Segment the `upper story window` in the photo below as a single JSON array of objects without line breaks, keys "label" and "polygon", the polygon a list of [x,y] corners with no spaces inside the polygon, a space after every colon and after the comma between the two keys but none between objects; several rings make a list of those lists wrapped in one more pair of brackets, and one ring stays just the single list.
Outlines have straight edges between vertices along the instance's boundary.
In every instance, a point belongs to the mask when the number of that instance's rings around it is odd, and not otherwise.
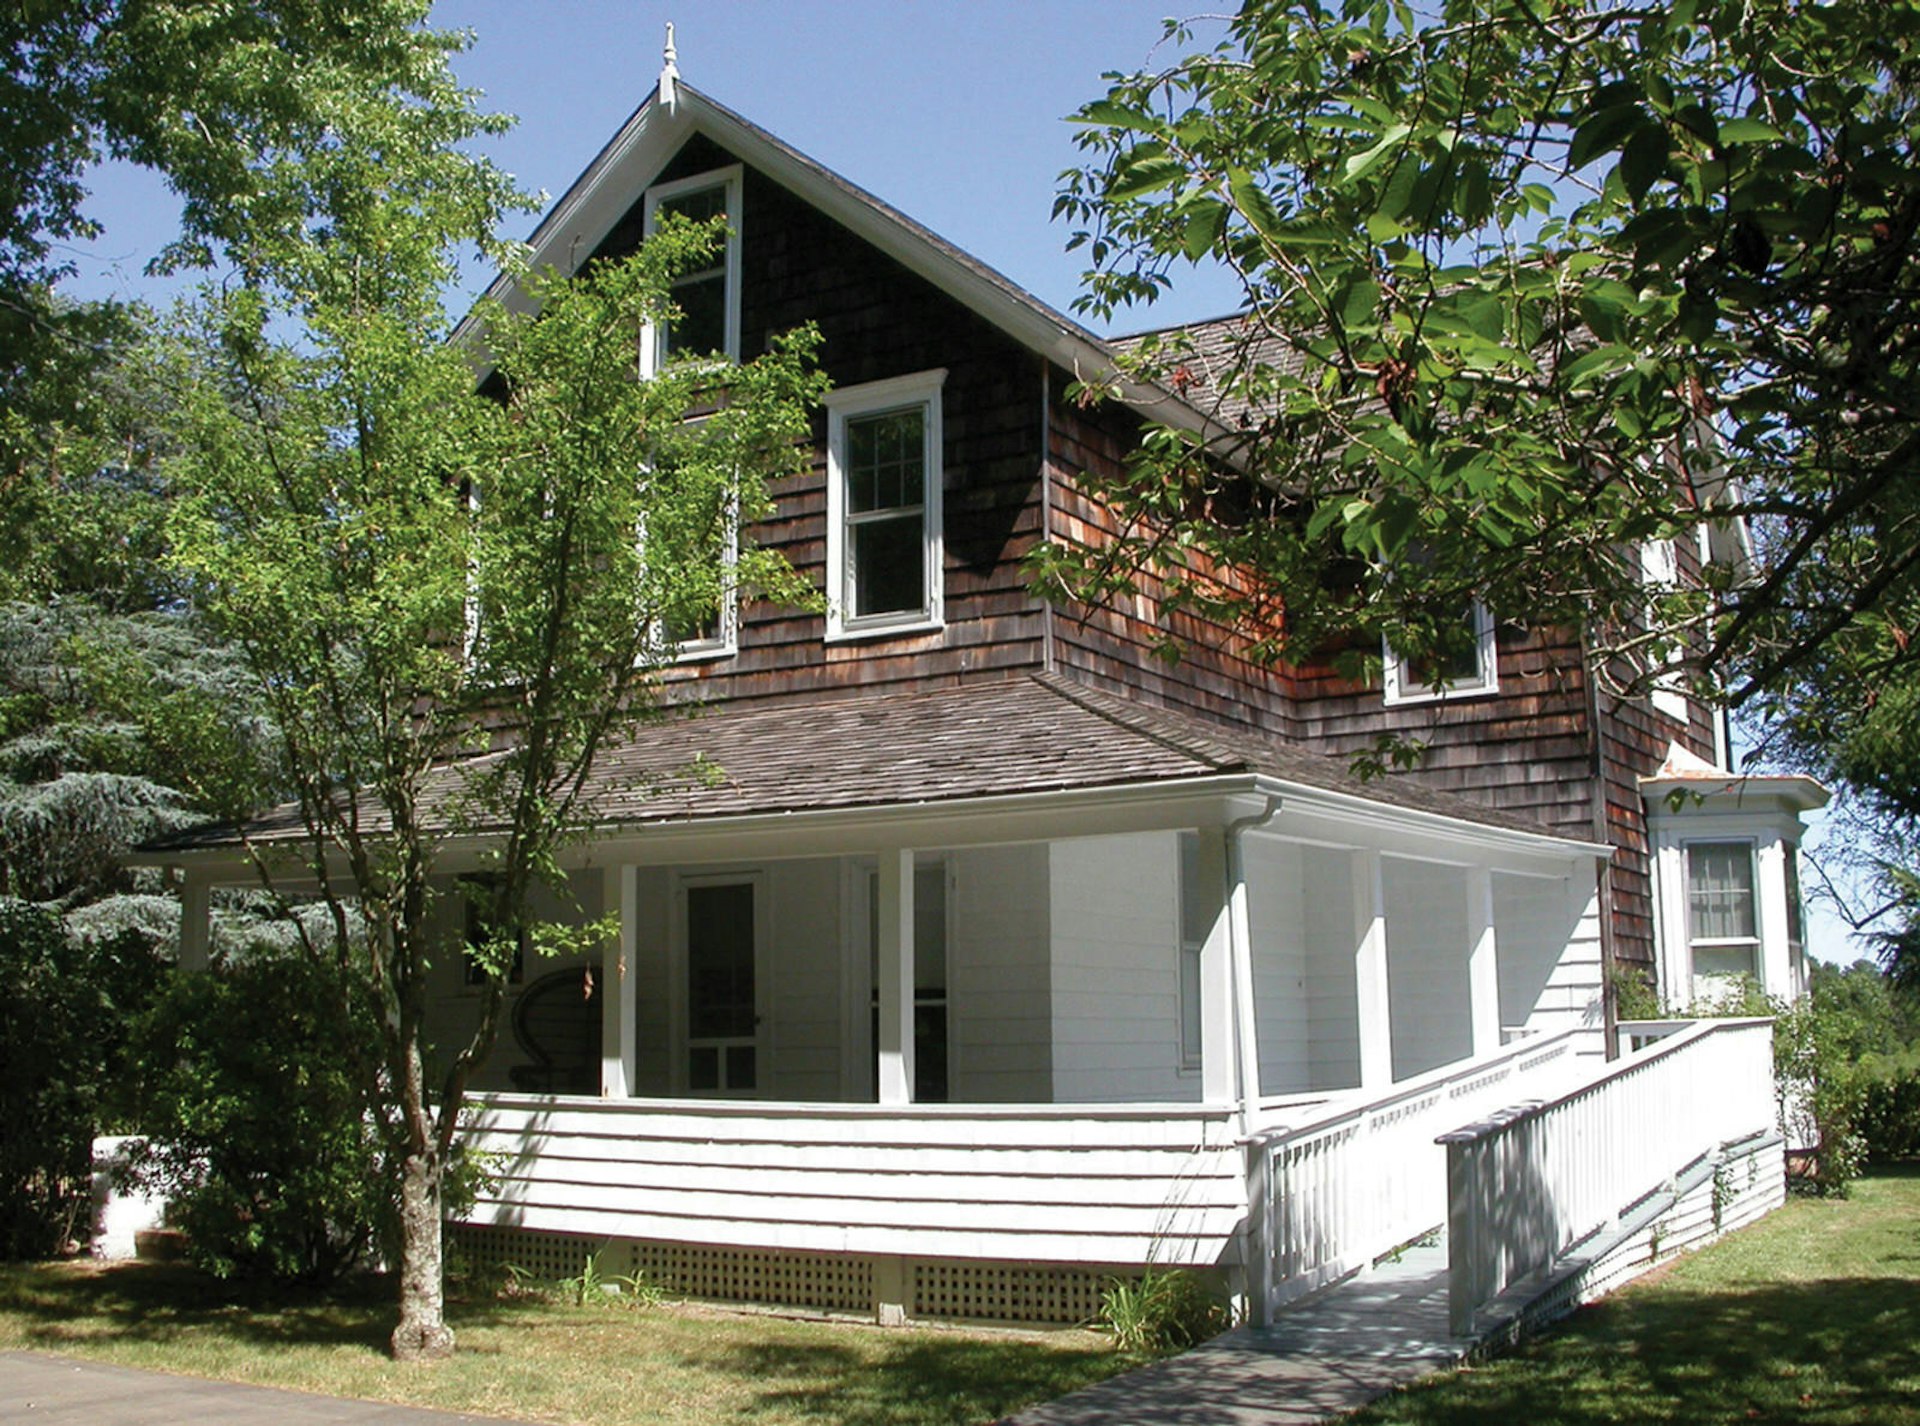
[{"label": "upper story window", "polygon": [[1498,691],[1495,626],[1489,609],[1477,598],[1461,614],[1469,640],[1450,655],[1422,658],[1404,657],[1389,644],[1384,645],[1385,703],[1392,705],[1492,694]]},{"label": "upper story window", "polygon": [[740,348],[740,284],[741,168],[737,165],[654,186],[645,193],[645,233],[651,237],[663,219],[673,214],[700,224],[724,216],[730,232],[705,266],[680,273],[671,286],[671,297],[680,314],[671,321],[650,325],[642,344],[643,375],[653,372],[672,356],[706,356],[729,361],[738,360]]},{"label": "upper story window", "polygon": [[1755,846],[1746,840],[1688,843],[1686,851],[1689,941],[1694,975],[1745,976],[1759,978],[1758,954],[1760,947],[1755,868]]},{"label": "upper story window", "polygon": [[[730,490],[697,497],[673,490],[680,464],[671,446],[657,452],[643,472],[651,493],[659,495],[643,512],[637,538],[642,561],[657,557],[665,562],[661,569],[646,571],[660,598],[673,606],[658,618],[652,633],[663,654],[683,663],[720,657],[738,652],[738,592],[733,578],[739,555],[739,523],[736,493]],[[704,418],[696,418],[680,426],[677,437],[696,440]]]},{"label": "upper story window", "polygon": [[941,393],[944,369],[841,389],[828,395],[828,635],[830,639],[940,627],[942,620],[942,442]]}]

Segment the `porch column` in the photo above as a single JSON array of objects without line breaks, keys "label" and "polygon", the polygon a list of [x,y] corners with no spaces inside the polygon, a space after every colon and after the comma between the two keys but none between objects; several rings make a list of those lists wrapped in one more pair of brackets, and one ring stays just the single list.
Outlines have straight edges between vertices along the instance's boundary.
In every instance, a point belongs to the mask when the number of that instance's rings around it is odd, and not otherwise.
[{"label": "porch column", "polygon": [[912,1104],[915,1076],[913,1035],[914,1011],[914,852],[910,849],[882,851],[878,859],[877,895],[878,903],[877,994],[878,1000],[877,1099],[882,1104]]},{"label": "porch column", "polygon": [[619,932],[604,948],[601,982],[602,1012],[602,1057],[601,1094],[606,1098],[631,1097],[636,1081],[637,976],[632,972],[637,963],[638,910],[638,869],[632,865],[606,868],[606,900],[618,906]]},{"label": "porch column", "polygon": [[1392,1045],[1388,981],[1387,932],[1381,855],[1376,849],[1356,849],[1351,860],[1351,879],[1354,907],[1356,1005],[1361,1088],[1368,1090],[1387,1088],[1393,1081]]},{"label": "porch column", "polygon": [[1201,888],[1220,889],[1200,958],[1200,1029],[1202,1101],[1211,1104],[1231,1103],[1239,1098],[1233,983],[1234,898],[1229,876],[1227,833],[1221,828],[1201,828],[1198,833],[1198,883]]},{"label": "porch column", "polygon": [[178,959],[178,968],[183,971],[204,972],[210,968],[210,885],[205,877],[189,871],[183,881],[180,894],[181,912]]},{"label": "porch column", "polygon": [[1472,1053],[1476,1056],[1492,1053],[1500,1047],[1499,983],[1491,867],[1477,866],[1468,869],[1466,878],[1469,997],[1472,1033]]}]

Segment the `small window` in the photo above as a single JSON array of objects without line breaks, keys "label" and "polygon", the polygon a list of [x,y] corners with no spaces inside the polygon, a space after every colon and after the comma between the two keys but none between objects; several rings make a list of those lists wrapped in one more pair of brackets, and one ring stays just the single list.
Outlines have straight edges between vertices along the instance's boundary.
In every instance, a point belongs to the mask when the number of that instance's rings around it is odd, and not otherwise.
[{"label": "small window", "polygon": [[1758,979],[1758,931],[1754,847],[1748,841],[1690,843],[1687,848],[1687,871],[1689,939],[1695,976],[1750,976]]},{"label": "small window", "polygon": [[941,391],[944,370],[844,389],[829,395],[829,595],[828,634],[830,638],[938,627],[942,620],[941,537],[942,453]]},{"label": "small window", "polygon": [[1465,640],[1450,654],[1434,658],[1404,658],[1389,644],[1384,646],[1385,700],[1388,705],[1492,694],[1498,691],[1495,626],[1489,609],[1477,598],[1461,614]]},{"label": "small window", "polygon": [[1206,896],[1200,873],[1200,844],[1197,832],[1181,832],[1179,839],[1179,873],[1180,931],[1178,984],[1181,1070],[1191,1072],[1202,1068],[1201,958],[1213,921],[1211,899]]},{"label": "small window", "polygon": [[658,370],[669,358],[688,356],[737,361],[740,348],[740,299],[741,168],[735,166],[655,186],[646,193],[645,204],[645,233],[652,235],[664,217],[677,216],[699,224],[724,216],[730,232],[701,268],[682,272],[672,282],[671,297],[679,312],[672,321],[650,325],[642,343],[643,374]]}]

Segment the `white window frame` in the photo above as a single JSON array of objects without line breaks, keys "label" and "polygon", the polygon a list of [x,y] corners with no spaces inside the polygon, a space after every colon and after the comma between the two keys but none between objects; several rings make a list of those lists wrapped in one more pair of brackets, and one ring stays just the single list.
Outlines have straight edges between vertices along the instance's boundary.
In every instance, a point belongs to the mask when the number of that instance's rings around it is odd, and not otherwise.
[{"label": "white window frame", "polygon": [[[739,651],[738,587],[732,574],[738,562],[740,530],[737,500],[730,499],[721,564],[726,571],[720,592],[718,630],[715,637],[674,642],[668,638],[664,625],[657,620],[648,631],[649,641],[660,655],[673,664],[688,664],[730,657]],[[642,559],[645,559],[646,527],[643,513],[638,539]]]},{"label": "white window frame", "polygon": [[[656,230],[656,214],[660,204],[687,193],[724,186],[728,231],[717,267],[680,275],[682,280],[725,271],[724,359],[730,363],[739,361],[741,344],[741,285],[742,165],[735,164],[649,187],[644,196],[643,231],[650,238]],[[666,332],[660,324],[649,322],[643,330],[640,346],[640,372],[643,379],[658,371],[661,364],[660,348]]]},{"label": "white window frame", "polygon": [[1476,644],[1476,674],[1472,677],[1451,681],[1436,689],[1410,674],[1407,664],[1389,642],[1383,641],[1383,655],[1386,707],[1474,698],[1498,694],[1499,688],[1495,622],[1485,602],[1476,596],[1470,606]]},{"label": "white window frame", "polygon": [[1203,1007],[1203,955],[1207,937],[1189,938],[1187,923],[1191,899],[1205,900],[1205,889],[1190,883],[1186,873],[1189,852],[1198,857],[1199,832],[1180,831],[1176,841],[1176,935],[1178,954],[1176,965],[1176,1001],[1178,1020],[1179,1075],[1197,1076],[1203,1069],[1204,1012]]},{"label": "white window frame", "polygon": [[[1734,975],[1745,975],[1764,986],[1766,982],[1764,957],[1766,924],[1762,899],[1762,885],[1759,842],[1752,836],[1720,835],[1688,838],[1681,842],[1681,875],[1688,972],[1697,994],[1702,976],[1725,980],[1726,972],[1699,970],[1696,953],[1701,949],[1716,950],[1746,949],[1750,968]],[[1704,937],[1696,934],[1693,918],[1693,878],[1692,857],[1695,847],[1743,846],[1748,857],[1749,877],[1748,890],[1754,933],[1748,937]]]},{"label": "white window frame", "polygon": [[[942,394],[947,371],[943,368],[838,389],[824,398],[828,414],[828,492],[827,637],[828,642],[942,629],[944,625],[943,594],[943,447]],[[856,617],[850,614],[849,502],[847,488],[847,428],[850,420],[916,406],[923,407],[924,475],[921,513],[923,545],[923,595],[921,608]]]},{"label": "white window frame", "polygon": [[[1640,549],[1642,585],[1653,596],[1678,589],[1681,584],[1676,546],[1673,539],[1650,539],[1642,542]],[[1687,692],[1678,672],[1670,669],[1655,671],[1648,699],[1655,710],[1685,726],[1690,722],[1690,709]],[[1677,661],[1678,654],[1676,650],[1668,659],[1669,664]]]}]

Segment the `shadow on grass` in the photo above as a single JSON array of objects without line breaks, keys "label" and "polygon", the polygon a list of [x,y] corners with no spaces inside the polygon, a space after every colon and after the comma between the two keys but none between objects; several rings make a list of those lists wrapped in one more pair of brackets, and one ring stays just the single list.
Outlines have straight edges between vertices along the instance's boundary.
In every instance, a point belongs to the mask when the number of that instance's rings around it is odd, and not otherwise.
[{"label": "shadow on grass", "polygon": [[706,1359],[711,1366],[761,1384],[755,1398],[758,1410],[779,1410],[796,1419],[840,1423],[844,1426],[894,1426],[898,1423],[977,1423],[996,1419],[1029,1404],[1060,1396],[1140,1363],[1101,1346],[1063,1346],[1035,1339],[918,1335],[885,1344],[877,1355],[830,1344],[769,1342],[734,1348]]},{"label": "shadow on grass", "polygon": [[1505,1421],[1590,1426],[1617,1422],[1689,1423],[1816,1422],[1826,1426],[1892,1426],[1920,1422],[1920,1295],[1911,1279],[1890,1277],[1838,1279],[1701,1292],[1673,1287],[1606,1302],[1576,1314],[1557,1333],[1491,1365],[1425,1383],[1382,1401],[1354,1419],[1361,1423],[1428,1423],[1439,1426]]},{"label": "shadow on grass", "polygon": [[[252,1346],[358,1347],[383,1357],[396,1314],[396,1289],[391,1278],[368,1274],[327,1289],[258,1286],[221,1280],[184,1264],[114,1263],[0,1264],[0,1315],[12,1320],[25,1345],[55,1350],[93,1337],[163,1344],[206,1332]],[[454,1325],[494,1325],[528,1309],[514,1303],[479,1300],[458,1302]]]}]

